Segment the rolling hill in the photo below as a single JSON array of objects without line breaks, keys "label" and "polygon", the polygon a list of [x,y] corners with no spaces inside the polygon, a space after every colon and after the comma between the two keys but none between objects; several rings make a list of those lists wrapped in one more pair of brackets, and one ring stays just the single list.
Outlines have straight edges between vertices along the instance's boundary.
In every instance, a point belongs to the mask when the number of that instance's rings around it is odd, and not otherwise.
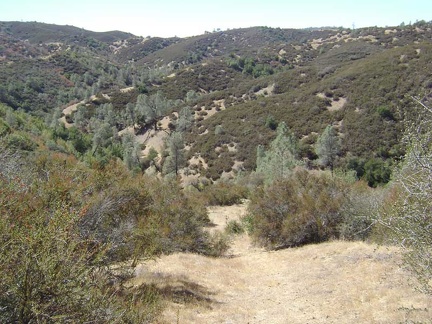
[{"label": "rolling hill", "polygon": [[[0,101],[12,107],[45,118],[58,114],[68,105],[84,100],[87,104],[86,119],[96,118],[97,107],[106,104],[113,104],[116,131],[123,131],[128,125],[124,120],[128,105],[135,104],[139,94],[151,95],[159,92],[172,101],[167,117],[168,123],[152,136],[157,136],[173,127],[178,112],[187,105],[193,110],[194,122],[185,134],[187,160],[198,159],[204,162],[196,166],[189,164],[189,171],[217,181],[221,176],[233,177],[238,170],[252,171],[255,167],[257,145],[267,145],[276,136],[275,125],[284,121],[301,142],[301,157],[313,168],[316,157],[314,146],[317,138],[327,125],[334,125],[343,143],[337,162],[338,167],[353,169],[362,177],[365,164],[372,159],[386,168],[404,152],[400,144],[403,115],[409,113],[411,103],[410,96],[425,96],[431,86],[431,24],[423,21],[412,25],[386,28],[341,29],[307,29],[301,30],[259,27],[221,31],[188,38],[144,38],[117,31],[97,33],[70,26],[60,26],[38,23],[0,22]],[[95,136],[91,127],[77,127],[87,136]],[[73,125],[73,114],[67,118]],[[99,100],[89,99],[94,94]]]}]

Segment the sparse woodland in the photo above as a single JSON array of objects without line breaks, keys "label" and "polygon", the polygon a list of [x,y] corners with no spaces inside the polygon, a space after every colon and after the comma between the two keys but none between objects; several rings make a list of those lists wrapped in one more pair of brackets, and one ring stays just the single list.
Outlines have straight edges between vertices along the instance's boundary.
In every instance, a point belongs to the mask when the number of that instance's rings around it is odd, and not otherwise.
[{"label": "sparse woodland", "polygon": [[[166,293],[152,282],[130,285],[137,264],[181,251],[216,258],[225,256],[235,235],[246,233],[253,243],[268,250],[278,250],[337,240],[355,240],[402,247],[405,262],[423,292],[431,295],[431,253],[432,83],[432,23],[422,22],[389,28],[285,30],[261,27],[216,32],[186,39],[139,38],[123,32],[95,33],[72,27],[36,23],[0,22],[0,274],[0,322],[27,323],[87,322],[98,323],[152,323],[163,311]],[[207,207],[237,204],[248,200],[247,213],[238,221],[229,222],[225,232],[212,232]]]}]

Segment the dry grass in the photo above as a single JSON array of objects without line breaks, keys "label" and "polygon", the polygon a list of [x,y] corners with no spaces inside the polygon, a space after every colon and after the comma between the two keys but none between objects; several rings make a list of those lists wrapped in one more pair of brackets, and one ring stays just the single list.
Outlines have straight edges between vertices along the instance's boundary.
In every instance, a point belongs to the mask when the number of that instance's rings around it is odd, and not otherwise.
[{"label": "dry grass", "polygon": [[[230,255],[224,258],[210,258],[202,256],[182,253],[163,257],[156,261],[148,262],[138,267],[134,285],[144,281],[153,281],[163,290],[170,301],[159,323],[392,323],[417,321],[424,322],[432,318],[432,299],[414,290],[410,274],[402,267],[398,250],[393,247],[380,247],[360,242],[333,242],[293,249],[270,252],[251,246],[247,235],[235,237]],[[215,226],[212,230],[217,230],[223,227],[229,220],[237,218],[244,213],[244,206],[216,207],[210,209],[210,216]]]},{"label": "dry grass", "polygon": [[151,148],[155,149],[160,155],[163,151],[164,145],[164,141],[168,134],[167,132],[169,123],[172,122],[171,118],[168,116],[162,119],[158,124],[158,130],[151,129],[147,130],[144,134],[137,136],[137,142],[146,145],[145,149],[141,152],[142,156],[147,156]]}]

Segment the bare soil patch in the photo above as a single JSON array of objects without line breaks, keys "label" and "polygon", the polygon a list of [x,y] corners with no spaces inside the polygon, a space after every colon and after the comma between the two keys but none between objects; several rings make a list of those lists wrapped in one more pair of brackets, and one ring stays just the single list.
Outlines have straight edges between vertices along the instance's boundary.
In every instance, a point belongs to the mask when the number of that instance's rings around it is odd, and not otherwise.
[{"label": "bare soil patch", "polygon": [[[340,110],[343,108],[347,101],[347,99],[343,97],[341,97],[337,99],[339,100],[333,100],[335,99],[331,98],[331,106],[330,106],[326,108],[330,111],[335,111]],[[326,97],[324,93],[318,93],[317,96],[325,99]]]},{"label": "bare soil patch", "polygon": [[64,115],[59,120],[60,122],[64,124],[66,128],[69,128],[73,126],[73,124],[67,122],[66,120],[66,116],[70,115],[75,111],[76,111],[78,106],[85,103],[85,101],[82,101],[71,105],[67,107],[62,111]]}]

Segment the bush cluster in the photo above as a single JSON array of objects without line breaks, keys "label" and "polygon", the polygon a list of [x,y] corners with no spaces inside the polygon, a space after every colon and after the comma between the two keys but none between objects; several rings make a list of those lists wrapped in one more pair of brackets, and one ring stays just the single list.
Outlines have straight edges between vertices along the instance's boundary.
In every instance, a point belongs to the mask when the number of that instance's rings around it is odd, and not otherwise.
[{"label": "bush cluster", "polygon": [[345,177],[333,176],[327,173],[316,173],[301,169],[297,169],[291,176],[277,181],[265,188],[261,187],[252,194],[248,210],[249,230],[255,242],[268,248],[275,249],[298,246],[310,243],[316,243],[339,238],[359,238],[354,234],[367,232],[371,222],[364,214],[353,212],[359,210],[359,204],[351,198],[352,182]]},{"label": "bush cluster", "polygon": [[394,171],[394,181],[387,194],[380,210],[379,217],[378,237],[382,237],[401,246],[404,256],[405,263],[417,277],[420,285],[420,289],[429,294],[432,294],[432,239],[431,232],[432,220],[431,216],[432,206],[432,153],[432,121],[431,98],[430,94],[421,100],[414,97],[417,106],[412,117],[407,118],[403,141],[406,151],[404,158]]},{"label": "bush cluster", "polygon": [[102,241],[99,236],[91,233],[84,236],[82,222],[87,216],[92,203],[90,198],[80,200],[86,196],[99,195],[97,188],[86,180],[89,174],[80,167],[74,166],[75,160],[62,155],[56,155],[50,158],[42,156],[30,162],[23,163],[23,155],[9,151],[1,151],[2,164],[0,174],[0,243],[3,248],[0,257],[0,270],[2,274],[0,301],[0,322],[17,322],[21,323],[42,322],[86,322],[103,323],[116,321],[123,322],[135,322],[148,321],[155,313],[157,296],[142,294],[143,300],[137,294],[135,304],[131,302],[138,291],[124,288],[119,276],[124,270],[110,271],[109,261],[113,260],[112,251],[117,251],[115,240],[107,239]]},{"label": "bush cluster", "polygon": [[140,260],[153,258],[162,253],[186,251],[216,256],[224,250],[225,239],[210,236],[202,227],[208,222],[205,206],[185,196],[176,184],[135,176],[128,171],[122,163],[112,160],[103,166],[96,164],[91,169],[69,155],[39,151],[33,155],[25,155],[20,151],[1,150],[0,181],[0,243],[3,248],[0,258],[0,270],[2,274],[0,301],[0,322],[88,322],[103,323],[115,321],[124,322],[148,322],[158,308],[156,290],[150,287],[126,288],[123,282],[129,278],[132,267]]},{"label": "bush cluster", "polygon": [[217,205],[222,206],[227,206],[241,203],[243,199],[247,198],[248,194],[248,191],[246,187],[236,184],[232,182],[222,181],[217,182],[204,188],[204,190],[200,193],[202,198],[206,203],[208,205],[213,206]]}]

